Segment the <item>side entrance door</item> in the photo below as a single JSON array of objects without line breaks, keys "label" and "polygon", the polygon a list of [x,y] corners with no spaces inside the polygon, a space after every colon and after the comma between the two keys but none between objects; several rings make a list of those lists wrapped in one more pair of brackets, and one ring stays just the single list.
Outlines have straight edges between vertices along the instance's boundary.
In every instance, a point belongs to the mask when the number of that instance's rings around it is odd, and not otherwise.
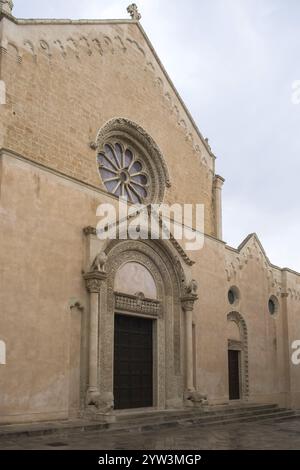
[{"label": "side entrance door", "polygon": [[239,361],[240,352],[235,350],[228,350],[228,358],[229,380],[229,399],[231,400],[235,400],[240,399],[240,369],[239,365],[240,359]]}]

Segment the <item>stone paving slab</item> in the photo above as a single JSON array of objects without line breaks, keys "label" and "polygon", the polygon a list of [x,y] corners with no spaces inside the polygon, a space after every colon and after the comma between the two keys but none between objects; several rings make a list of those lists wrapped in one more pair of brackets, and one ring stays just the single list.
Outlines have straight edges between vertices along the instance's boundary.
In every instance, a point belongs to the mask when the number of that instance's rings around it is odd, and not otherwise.
[{"label": "stone paving slab", "polygon": [[202,426],[191,426],[188,431],[183,427],[155,432],[131,432],[127,433],[113,432],[108,434],[94,430],[82,432],[78,430],[62,431],[58,434],[38,436],[0,437],[0,450],[75,450],[79,449],[90,450],[227,450],[251,450],[255,449],[286,450],[300,450],[300,418],[292,421],[284,421],[279,423],[273,422],[238,423],[206,428]]},{"label": "stone paving slab", "polygon": [[17,437],[22,435],[29,436],[47,435],[52,434],[56,432],[72,430],[77,430],[84,431],[90,429],[105,430],[108,424],[101,422],[85,420],[77,419],[79,420],[61,421],[55,421],[35,423],[13,424],[0,426],[0,439],[5,436]]}]

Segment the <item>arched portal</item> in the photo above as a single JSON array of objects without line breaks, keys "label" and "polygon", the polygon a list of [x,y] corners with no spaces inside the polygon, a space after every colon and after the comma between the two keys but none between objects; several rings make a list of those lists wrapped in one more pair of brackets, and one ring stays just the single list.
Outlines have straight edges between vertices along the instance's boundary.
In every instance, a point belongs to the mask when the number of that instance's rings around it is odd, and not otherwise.
[{"label": "arched portal", "polygon": [[232,400],[247,399],[249,395],[248,364],[248,336],[246,323],[241,314],[237,312],[230,312],[227,316],[227,327],[228,349],[228,371],[229,399]]},{"label": "arched portal", "polygon": [[[88,272],[85,277],[90,294],[89,383],[87,398],[87,404],[103,410],[152,407],[161,408],[182,406],[186,387],[190,373],[186,373],[185,364],[188,364],[188,370],[193,372],[193,365],[189,358],[190,341],[186,341],[191,328],[184,328],[183,321],[189,325],[192,318],[190,314],[197,296],[186,283],[185,274],[180,261],[166,241],[140,240],[114,240],[109,243],[100,257],[104,261],[100,270]],[[141,371],[145,372],[144,378]]]}]

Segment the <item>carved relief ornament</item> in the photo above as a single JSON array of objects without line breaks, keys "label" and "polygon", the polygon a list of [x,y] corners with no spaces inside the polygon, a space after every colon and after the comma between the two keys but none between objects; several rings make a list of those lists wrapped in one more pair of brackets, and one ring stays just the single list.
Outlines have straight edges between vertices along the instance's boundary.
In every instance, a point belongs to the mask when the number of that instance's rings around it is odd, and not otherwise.
[{"label": "carved relief ornament", "polygon": [[107,278],[107,274],[102,272],[97,271],[93,271],[84,275],[85,283],[86,281],[86,286],[87,290],[91,293],[100,293],[101,285],[103,281]]}]

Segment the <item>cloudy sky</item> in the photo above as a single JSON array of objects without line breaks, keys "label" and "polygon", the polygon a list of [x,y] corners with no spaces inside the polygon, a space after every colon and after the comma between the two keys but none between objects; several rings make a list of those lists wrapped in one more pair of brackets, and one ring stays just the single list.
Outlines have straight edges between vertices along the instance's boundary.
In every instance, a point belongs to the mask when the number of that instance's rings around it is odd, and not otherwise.
[{"label": "cloudy sky", "polygon": [[[226,178],[223,201],[224,209],[224,240],[236,247],[251,232],[257,232],[272,263],[300,271],[300,251],[299,247],[300,229],[299,207],[300,145],[300,105],[292,103],[292,83],[300,79],[300,0],[166,0],[136,0],[143,17],[141,22],[174,83],[191,112],[204,136],[209,138],[212,149],[217,156],[217,172]],[[54,0],[50,2],[38,0],[14,0],[14,13],[16,17],[33,18],[39,17],[68,18],[128,18],[126,8],[131,0]]]}]

